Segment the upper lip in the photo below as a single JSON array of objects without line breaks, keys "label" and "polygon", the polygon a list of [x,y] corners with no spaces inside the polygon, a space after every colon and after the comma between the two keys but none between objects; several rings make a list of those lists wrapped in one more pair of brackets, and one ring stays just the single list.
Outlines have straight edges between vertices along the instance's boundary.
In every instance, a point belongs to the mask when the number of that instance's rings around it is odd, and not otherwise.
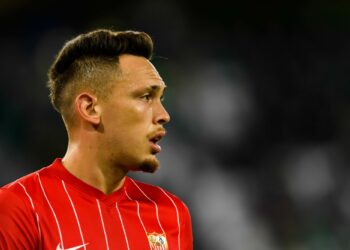
[{"label": "upper lip", "polygon": [[159,141],[165,136],[166,132],[165,130],[160,130],[154,133],[150,136],[149,140],[155,143],[157,143]]}]

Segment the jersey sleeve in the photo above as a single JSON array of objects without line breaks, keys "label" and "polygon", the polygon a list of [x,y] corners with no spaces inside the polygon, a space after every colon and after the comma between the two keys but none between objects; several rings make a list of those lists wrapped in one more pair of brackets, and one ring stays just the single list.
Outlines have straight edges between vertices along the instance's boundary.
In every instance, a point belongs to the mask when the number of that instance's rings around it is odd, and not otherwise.
[{"label": "jersey sleeve", "polygon": [[38,244],[37,239],[38,233],[38,229],[34,211],[30,206],[30,203],[23,197],[7,189],[1,188],[0,191],[0,249],[21,249],[32,250],[37,249]]},{"label": "jersey sleeve", "polygon": [[189,210],[185,204],[183,202],[182,210],[181,223],[183,226],[181,236],[181,249],[186,250],[193,250],[193,240],[192,225],[191,218]]}]

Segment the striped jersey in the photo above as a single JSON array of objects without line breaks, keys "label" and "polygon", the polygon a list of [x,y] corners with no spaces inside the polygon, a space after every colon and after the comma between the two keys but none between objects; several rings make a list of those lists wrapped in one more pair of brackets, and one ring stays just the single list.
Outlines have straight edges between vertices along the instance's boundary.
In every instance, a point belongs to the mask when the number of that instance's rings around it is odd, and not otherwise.
[{"label": "striped jersey", "polygon": [[43,168],[1,188],[0,193],[0,250],[20,249],[77,250],[141,250],[145,249],[156,250],[193,250],[191,221],[189,212],[185,204],[174,195],[159,187],[146,184],[127,177],[121,189],[108,195],[80,180],[68,172],[62,164],[60,159],[56,159],[50,166]]}]

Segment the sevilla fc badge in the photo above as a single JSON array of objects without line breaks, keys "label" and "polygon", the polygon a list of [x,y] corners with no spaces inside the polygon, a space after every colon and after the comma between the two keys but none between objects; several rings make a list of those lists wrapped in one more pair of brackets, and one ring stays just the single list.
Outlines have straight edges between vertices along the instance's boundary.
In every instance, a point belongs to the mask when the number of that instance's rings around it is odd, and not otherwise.
[{"label": "sevilla fc badge", "polygon": [[167,241],[165,234],[153,233],[148,233],[147,236],[150,246],[151,250],[168,250],[168,246]]}]

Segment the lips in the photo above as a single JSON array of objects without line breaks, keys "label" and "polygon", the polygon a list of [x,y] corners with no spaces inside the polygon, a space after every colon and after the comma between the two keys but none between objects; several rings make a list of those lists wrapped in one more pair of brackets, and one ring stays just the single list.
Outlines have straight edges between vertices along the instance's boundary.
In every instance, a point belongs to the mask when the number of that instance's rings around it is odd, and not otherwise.
[{"label": "lips", "polygon": [[153,154],[158,153],[161,151],[161,146],[157,144],[165,135],[167,133],[163,130],[159,131],[157,131],[157,132],[151,135],[149,140],[151,145],[152,152]]}]

